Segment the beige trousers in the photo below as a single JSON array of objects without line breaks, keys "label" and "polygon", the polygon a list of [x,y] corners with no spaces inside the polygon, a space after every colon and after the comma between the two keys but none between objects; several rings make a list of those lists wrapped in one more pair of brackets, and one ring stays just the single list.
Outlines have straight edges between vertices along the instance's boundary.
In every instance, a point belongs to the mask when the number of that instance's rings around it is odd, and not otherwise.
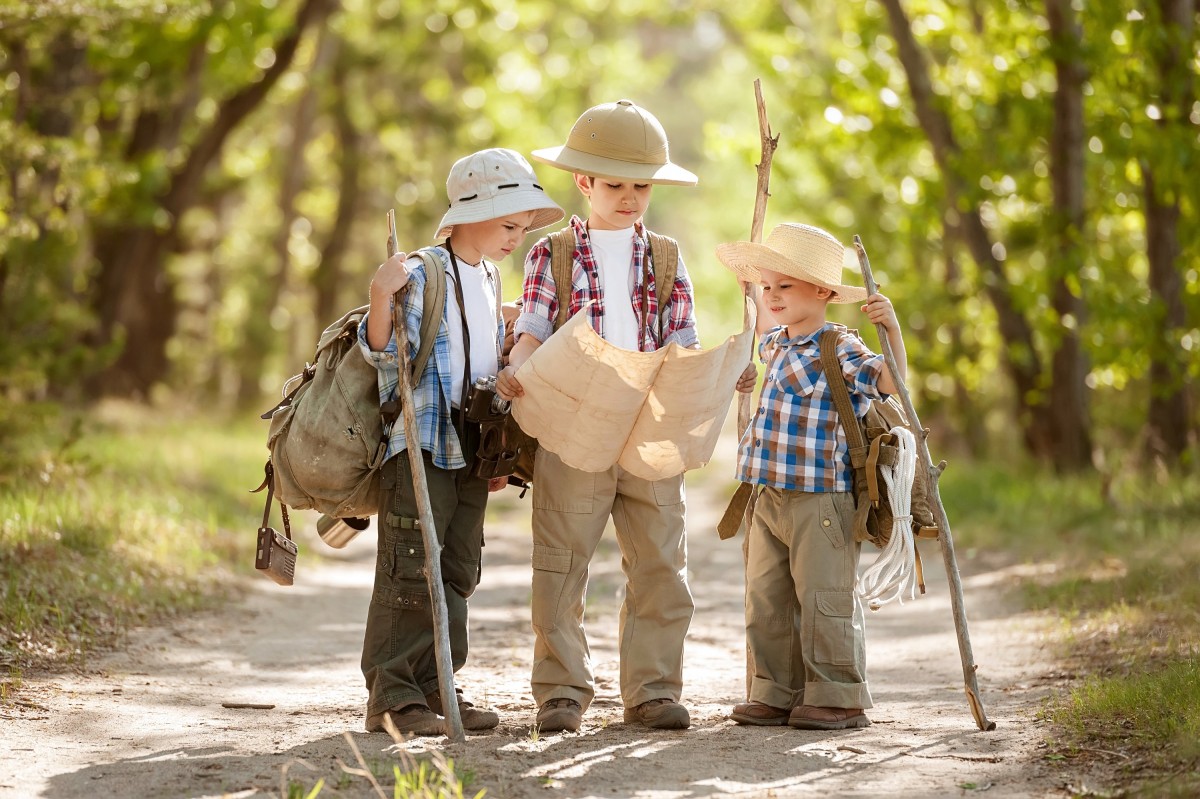
[{"label": "beige trousers", "polygon": [[812,493],[764,487],[758,498],[749,535],[746,571],[746,629],[754,670],[749,699],[785,709],[800,704],[824,707],[869,708],[872,702],[866,680],[864,611],[854,590],[860,547],[853,536],[853,499],[850,493]]},{"label": "beige trousers", "polygon": [[617,466],[600,473],[584,472],[567,466],[554,453],[541,448],[536,455],[532,524],[533,540],[532,625],[536,636],[531,690],[539,706],[552,698],[571,698],[587,708],[595,694],[590,654],[583,623],[589,566],[611,515],[622,556],[621,565],[626,578],[625,596],[619,619],[620,688],[624,706],[631,707],[656,698],[681,699],[683,646],[694,606],[687,583],[683,475],[655,482],[636,477]]}]

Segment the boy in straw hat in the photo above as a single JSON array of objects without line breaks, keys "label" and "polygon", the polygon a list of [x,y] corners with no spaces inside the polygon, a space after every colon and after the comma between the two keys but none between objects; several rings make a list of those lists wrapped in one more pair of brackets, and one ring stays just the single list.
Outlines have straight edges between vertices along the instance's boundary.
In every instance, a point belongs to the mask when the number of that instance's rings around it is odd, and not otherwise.
[{"label": "boy in straw hat", "polygon": [[[826,321],[827,303],[862,303],[868,322],[883,324],[901,372],[905,369],[905,351],[895,311],[887,297],[840,283],[845,247],[826,231],[801,224],[780,224],[762,244],[741,242],[719,245],[716,255],[743,280],[762,284],[759,310],[760,355],[767,364],[758,411],[740,443],[738,480],[761,486],[747,540],[746,589],[746,634],[755,672],[747,702],[736,705],[730,717],[740,723],[826,730],[869,726],[864,710],[873,706],[865,676],[864,612],[854,589],[861,547],[853,535],[854,500],[848,447],[821,366],[819,335],[833,324]],[[871,353],[855,335],[841,335],[837,355],[857,416],[865,415],[870,401],[897,390],[882,356]]]},{"label": "boy in straw hat", "polygon": [[[519,246],[527,232],[559,221],[565,213],[545,194],[525,157],[509,149],[486,149],[463,158],[453,165],[446,183],[450,204],[435,233],[441,244],[430,248],[447,275],[444,307],[424,309],[423,287],[428,278],[422,258],[399,252],[380,266],[370,282],[370,309],[359,330],[359,345],[367,360],[379,369],[380,402],[393,398],[398,381],[398,350],[392,326],[393,295],[411,281],[403,302],[411,360],[418,349],[422,314],[435,312],[440,318],[432,355],[415,381],[413,396],[432,512],[442,546],[441,569],[447,604],[453,670],[463,667],[468,653],[467,600],[479,582],[484,513],[490,483],[469,473],[480,439],[479,425],[464,418],[466,393],[475,379],[497,374],[504,331],[498,317],[501,289],[495,264]],[[401,732],[425,735],[443,734],[443,697],[439,696],[435,637],[418,510],[403,424],[392,428],[381,477],[382,493],[378,516],[379,536],[374,590],[368,613],[361,665],[369,692],[366,729],[381,732],[387,715]],[[497,726],[498,714],[473,707],[459,695],[456,699],[465,730],[482,730]]]},{"label": "boy in straw hat", "polygon": [[[688,710],[681,704],[683,644],[694,608],[686,577],[683,475],[656,481],[636,477],[616,466],[595,475],[569,467],[544,447],[536,455],[533,503],[533,569],[532,621],[536,637],[531,689],[539,706],[535,722],[543,732],[578,729],[595,692],[590,654],[583,626],[584,599],[590,562],[611,515],[628,584],[620,618],[620,687],[627,721],[664,729],[683,729],[691,725]],[[670,162],[667,136],[655,116],[625,99],[592,107],[578,118],[564,146],[534,151],[533,158],[574,173],[575,185],[591,205],[587,220],[572,216],[569,226],[572,258],[568,313],[585,312],[599,336],[626,350],[649,352],[675,342],[684,347],[698,348],[692,286],[681,260],[662,310],[658,306],[656,280],[661,266],[652,262],[643,221],[654,184],[695,185],[696,175]],[[551,241],[543,238],[527,255],[522,312],[515,324],[516,342],[496,385],[501,396],[512,400],[524,392],[514,373],[554,331],[560,304],[553,274]],[[752,369],[742,388],[753,388]]]}]

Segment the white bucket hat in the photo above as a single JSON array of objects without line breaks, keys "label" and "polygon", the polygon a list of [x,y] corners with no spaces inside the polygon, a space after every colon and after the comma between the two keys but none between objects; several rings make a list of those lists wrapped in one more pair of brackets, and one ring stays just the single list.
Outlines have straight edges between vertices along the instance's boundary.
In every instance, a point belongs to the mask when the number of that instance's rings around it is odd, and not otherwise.
[{"label": "white bucket hat", "polygon": [[451,234],[454,225],[485,221],[527,211],[536,211],[535,217],[530,226],[531,231],[550,225],[562,219],[566,214],[542,189],[530,164],[520,153],[508,149],[494,148],[480,151],[460,159],[454,164],[447,179],[447,193],[450,201],[448,210],[439,223],[435,237],[440,240]]},{"label": "white bucket hat", "polygon": [[840,283],[847,249],[834,237],[820,228],[794,223],[785,223],[776,226],[762,244],[742,241],[718,245],[716,253],[720,261],[744,280],[756,284],[762,281],[760,269],[764,268],[787,275],[830,289],[835,294],[829,301],[837,303],[851,303],[863,301],[868,296],[865,289]]},{"label": "white bucket hat", "polygon": [[624,99],[613,103],[605,103],[587,110],[580,116],[571,130],[566,145],[532,151],[535,160],[569,171],[613,180],[676,185],[695,185],[699,180],[693,173],[670,162],[667,135],[657,119],[649,112]]}]

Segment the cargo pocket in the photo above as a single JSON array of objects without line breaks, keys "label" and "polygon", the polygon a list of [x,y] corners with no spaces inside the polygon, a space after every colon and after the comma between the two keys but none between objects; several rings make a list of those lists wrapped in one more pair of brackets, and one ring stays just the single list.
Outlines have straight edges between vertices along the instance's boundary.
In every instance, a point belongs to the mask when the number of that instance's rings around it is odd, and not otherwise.
[{"label": "cargo pocket", "polygon": [[538,449],[535,471],[540,477],[534,482],[533,497],[533,506],[538,509],[561,512],[587,514],[593,513],[596,479],[595,474],[565,466],[557,456],[544,449]]},{"label": "cargo pocket", "polygon": [[834,496],[828,493],[821,493],[818,506],[819,514],[819,523],[823,533],[834,548],[840,550],[847,546],[847,539],[845,521],[838,503],[834,502]]},{"label": "cargo pocket", "polygon": [[573,554],[571,550],[534,545],[532,558],[533,574],[533,600],[531,613],[533,625],[546,631],[554,631],[565,585],[571,567]]},{"label": "cargo pocket", "polygon": [[813,643],[813,657],[816,662],[834,665],[854,665],[854,646],[853,623],[854,600],[852,592],[830,591],[815,591],[816,612],[814,616]]},{"label": "cargo pocket", "polygon": [[397,580],[416,580],[425,581],[425,554],[423,541],[419,538],[403,537],[397,537],[392,548],[392,565],[391,576]]},{"label": "cargo pocket", "polygon": [[680,504],[684,499],[684,481],[682,475],[654,481],[652,485],[654,497],[657,505],[661,507],[667,507]]}]

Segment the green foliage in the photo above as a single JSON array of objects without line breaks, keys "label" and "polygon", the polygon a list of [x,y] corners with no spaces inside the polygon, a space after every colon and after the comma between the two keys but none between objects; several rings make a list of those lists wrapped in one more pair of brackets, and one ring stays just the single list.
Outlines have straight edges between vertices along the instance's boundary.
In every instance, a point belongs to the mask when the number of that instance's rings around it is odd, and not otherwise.
[{"label": "green foliage", "polygon": [[[1151,59],[1170,43],[1194,53],[1196,41],[1175,41],[1157,11],[1106,4],[1079,14],[1083,43],[1067,54],[1085,71],[1086,223],[1079,235],[1084,261],[1067,283],[1087,304],[1085,319],[1063,321],[1053,309],[1051,290],[1064,268],[1054,249],[1055,211],[1049,148],[1057,78],[1044,7],[998,0],[959,5],[932,0],[902,2],[929,70],[937,105],[949,118],[959,148],[943,169],[917,119],[884,5],[767,2],[656,4],[643,0],[563,6],[542,0],[442,2],[344,0],[326,22],[306,32],[290,67],[208,163],[194,199],[178,212],[164,199],[225,101],[258,81],[277,56],[273,47],[293,27],[301,2],[7,2],[0,16],[0,295],[0,390],[11,399],[85,398],[82,380],[105,369],[139,334],[105,327],[115,310],[139,305],[113,285],[138,279],[170,288],[166,388],[230,407],[252,405],[299,369],[330,314],[361,303],[369,277],[383,256],[383,214],[394,206],[402,240],[425,245],[444,206],[444,178],[453,160],[478,147],[509,146],[524,152],[560,143],[582,109],[624,95],[655,111],[670,135],[672,157],[701,176],[698,188],[656,188],[647,223],[679,240],[697,290],[701,339],[712,346],[741,324],[742,305],[735,281],[712,255],[715,244],[749,235],[759,143],[751,82],[760,76],[770,122],[778,136],[766,230],[781,220],[812,221],[846,240],[859,233],[905,327],[917,406],[977,455],[1012,444],[1016,398],[1002,365],[1008,347],[986,294],[998,279],[981,271],[963,245],[957,210],[947,208],[946,168],[961,178],[963,197],[979,205],[1003,271],[1002,288],[1033,331],[1038,356],[1046,365],[1068,324],[1080,330],[1098,447],[1110,459],[1136,445],[1152,389],[1145,377],[1151,348],[1161,341],[1177,355],[1179,383],[1200,378],[1200,183],[1187,179],[1198,156],[1195,59],[1164,75]],[[1179,269],[1187,323],[1165,331],[1147,283],[1144,169],[1160,173],[1163,197],[1179,198]],[[146,276],[121,245],[147,229],[168,235],[170,245]],[[569,212],[586,208],[566,173],[539,164],[541,182]],[[521,252],[503,266],[507,300],[519,291]],[[837,309],[836,320],[863,327],[856,309]],[[1053,380],[1046,367],[1037,394]]]}]

